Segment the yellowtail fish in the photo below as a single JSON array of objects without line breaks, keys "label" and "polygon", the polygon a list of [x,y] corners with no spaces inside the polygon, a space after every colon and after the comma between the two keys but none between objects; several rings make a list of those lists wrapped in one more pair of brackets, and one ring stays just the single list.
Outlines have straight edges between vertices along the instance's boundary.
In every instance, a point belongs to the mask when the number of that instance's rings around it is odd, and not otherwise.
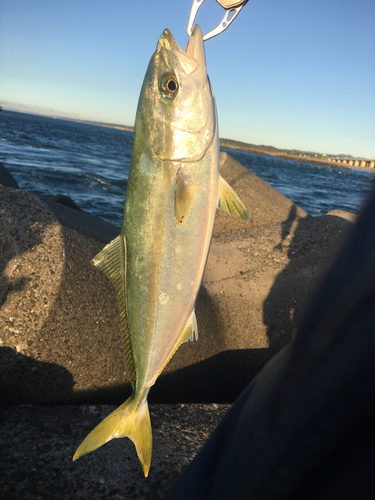
[{"label": "yellowtail fish", "polygon": [[199,26],[194,26],[186,52],[181,49],[167,29],[163,32],[148,67],[141,91],[137,110],[130,170],[121,233],[93,259],[93,263],[112,280],[119,294],[125,359],[133,389],[133,395],[98,425],[85,439],[76,451],[73,460],[96,449],[111,439],[127,436],[134,442],[145,476],[149,473],[152,450],[152,433],[147,400],[148,392],[179,346],[185,341],[197,339],[198,331],[194,308],[204,271],[211,241],[217,207],[248,221],[246,209],[236,194],[219,175],[219,140],[215,100],[207,74],[202,34]]}]

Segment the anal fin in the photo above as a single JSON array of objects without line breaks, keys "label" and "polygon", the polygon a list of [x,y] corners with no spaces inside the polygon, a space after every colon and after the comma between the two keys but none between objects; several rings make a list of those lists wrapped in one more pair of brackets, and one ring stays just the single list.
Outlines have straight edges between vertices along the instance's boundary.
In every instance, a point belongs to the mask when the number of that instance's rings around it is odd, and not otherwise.
[{"label": "anal fin", "polygon": [[246,209],[243,203],[237,194],[221,176],[220,178],[218,207],[229,214],[249,222],[250,218]]},{"label": "anal fin", "polygon": [[195,312],[195,310],[193,310],[192,314],[184,331],[181,340],[181,344],[190,341],[198,340],[198,329],[196,317]]},{"label": "anal fin", "polygon": [[177,350],[180,345],[184,343],[189,341],[198,340],[198,330],[196,317],[194,309],[190,317],[184,330],[179,339],[163,364],[160,368],[158,372],[153,379],[154,384],[156,380]]}]

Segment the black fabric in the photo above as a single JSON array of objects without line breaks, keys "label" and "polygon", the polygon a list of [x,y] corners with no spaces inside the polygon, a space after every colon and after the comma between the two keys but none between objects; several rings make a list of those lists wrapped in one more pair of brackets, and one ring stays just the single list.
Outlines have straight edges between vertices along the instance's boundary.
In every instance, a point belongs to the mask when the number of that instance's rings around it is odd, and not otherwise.
[{"label": "black fabric", "polygon": [[203,448],[166,496],[166,500],[205,499],[270,499],[375,499],[375,258],[375,193],[373,193],[334,262],[316,289],[294,341],[271,360],[241,395]]}]

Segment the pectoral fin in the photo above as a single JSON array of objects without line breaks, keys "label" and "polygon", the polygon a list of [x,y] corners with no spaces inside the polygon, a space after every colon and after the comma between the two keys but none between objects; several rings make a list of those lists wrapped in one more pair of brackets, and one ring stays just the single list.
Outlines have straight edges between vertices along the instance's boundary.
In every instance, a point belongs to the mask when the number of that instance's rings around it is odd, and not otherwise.
[{"label": "pectoral fin", "polygon": [[124,353],[127,367],[132,385],[135,386],[135,371],[133,357],[131,352],[126,311],[126,241],[124,235],[120,235],[102,249],[103,250],[92,259],[93,264],[110,278],[117,290],[120,301],[120,308]]},{"label": "pectoral fin", "polygon": [[195,186],[194,185],[191,178],[187,175],[180,169],[177,174],[176,182],[175,187],[175,214],[178,227],[184,223],[189,214],[190,210],[194,203],[196,198]]},{"label": "pectoral fin", "polygon": [[218,207],[229,214],[247,221],[251,220],[244,205],[239,197],[236,193],[221,176],[219,187],[219,194]]}]

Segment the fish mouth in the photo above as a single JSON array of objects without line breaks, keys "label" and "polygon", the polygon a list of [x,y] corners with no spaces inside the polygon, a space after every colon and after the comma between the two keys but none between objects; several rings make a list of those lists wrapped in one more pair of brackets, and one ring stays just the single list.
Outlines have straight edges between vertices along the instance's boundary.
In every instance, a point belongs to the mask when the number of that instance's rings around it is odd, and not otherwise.
[{"label": "fish mouth", "polygon": [[186,51],[181,48],[175,40],[169,29],[165,29],[159,39],[158,48],[161,47],[173,54],[174,63],[188,76],[194,72],[198,72],[201,81],[205,81],[207,74],[205,56],[203,37],[201,29],[199,25],[195,25],[191,35],[189,38]]}]

